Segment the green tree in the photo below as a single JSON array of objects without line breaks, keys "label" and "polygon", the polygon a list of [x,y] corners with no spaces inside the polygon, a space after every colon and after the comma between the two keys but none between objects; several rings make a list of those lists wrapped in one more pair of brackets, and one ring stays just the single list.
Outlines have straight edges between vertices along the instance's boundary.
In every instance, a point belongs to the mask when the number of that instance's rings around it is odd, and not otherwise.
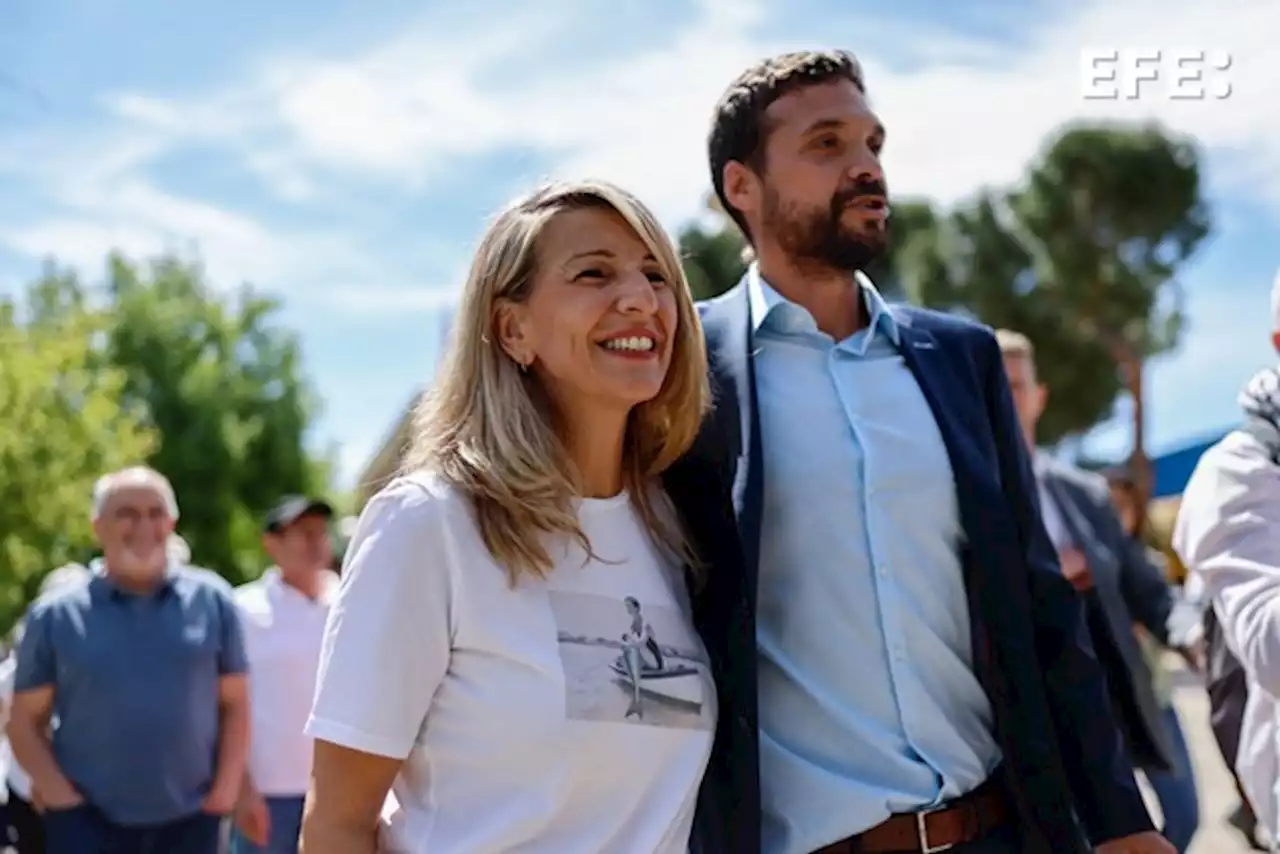
[{"label": "green tree", "polygon": [[710,299],[727,291],[737,284],[746,270],[747,262],[744,253],[746,246],[740,231],[730,222],[718,228],[710,228],[698,223],[687,225],[679,234],[679,245],[686,275],[695,300]]},{"label": "green tree", "polygon": [[1197,150],[1191,141],[1171,136],[1158,126],[1070,126],[1053,135],[1018,190],[984,194],[946,219],[908,266],[908,289],[921,303],[964,310],[995,326],[1009,326],[1030,335],[1038,349],[1041,375],[1052,391],[1041,438],[1047,443],[1088,430],[1110,415],[1117,395],[1127,391],[1134,406],[1132,467],[1144,486],[1149,486],[1149,465],[1145,452],[1143,369],[1147,360],[1177,347],[1183,319],[1178,271],[1210,231],[1209,213],[1201,192]]},{"label": "green tree", "polygon": [[904,284],[908,299],[918,304],[968,314],[996,328],[1012,328],[1025,334],[1035,343],[1040,379],[1052,390],[1039,426],[1040,441],[1048,446],[1087,430],[1109,415],[1120,388],[1114,362],[1104,349],[1069,325],[1035,291],[1034,254],[1010,222],[1007,194],[986,193],[942,219],[932,230],[922,230],[902,261],[906,271]]},{"label": "green tree", "polygon": [[261,517],[284,493],[316,493],[327,488],[327,466],[314,461],[306,450],[306,431],[318,408],[317,401],[302,378],[298,340],[276,323],[278,305],[246,285],[228,298],[213,291],[199,265],[169,256],[141,266],[116,255],[110,259],[106,286],[115,320],[103,350],[107,361],[125,373],[124,401],[145,409],[160,438],[148,462],[172,480],[181,507],[180,531],[191,546],[194,561],[224,574],[234,583],[257,574],[263,563],[259,539]]},{"label": "green tree", "polygon": [[35,596],[43,573],[69,561],[85,561],[94,549],[90,512],[93,484],[102,473],[144,460],[155,447],[155,433],[145,424],[145,413],[121,400],[126,380],[123,370],[100,364],[94,345],[111,327],[109,312],[87,309],[79,299],[63,304],[61,295],[80,292],[73,276],[52,269],[20,299],[0,298],[0,386],[6,412],[0,422],[0,627],[7,631]]}]

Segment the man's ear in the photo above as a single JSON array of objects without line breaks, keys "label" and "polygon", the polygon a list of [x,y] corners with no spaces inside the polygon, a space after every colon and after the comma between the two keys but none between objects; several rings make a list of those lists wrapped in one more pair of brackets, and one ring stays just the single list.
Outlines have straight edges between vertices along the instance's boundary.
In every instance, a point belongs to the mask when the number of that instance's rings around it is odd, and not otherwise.
[{"label": "man's ear", "polygon": [[1049,398],[1049,390],[1047,385],[1043,383],[1037,383],[1036,388],[1036,402],[1037,410],[1036,415],[1038,419],[1045,411]]},{"label": "man's ear", "polygon": [[750,167],[738,161],[730,161],[725,164],[723,171],[723,186],[726,199],[731,206],[742,213],[744,217],[756,213],[761,206],[762,186],[760,179]]}]

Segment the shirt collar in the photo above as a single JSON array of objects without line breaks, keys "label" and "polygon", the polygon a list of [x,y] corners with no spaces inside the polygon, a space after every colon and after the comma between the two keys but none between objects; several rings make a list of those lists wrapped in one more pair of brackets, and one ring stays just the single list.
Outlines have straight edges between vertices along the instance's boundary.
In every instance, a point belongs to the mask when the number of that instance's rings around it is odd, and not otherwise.
[{"label": "shirt collar", "polygon": [[[100,557],[90,561],[89,568],[93,574],[93,582],[98,584],[115,598],[120,598],[140,595],[119,586],[107,576],[104,559]],[[179,567],[170,561],[166,567],[165,574],[160,585],[156,589],[154,594],[157,598],[172,592],[178,576]]]},{"label": "shirt collar", "polygon": [[313,600],[291,585],[285,583],[277,566],[265,570],[262,577],[268,588],[280,595],[293,597],[300,601],[312,604],[329,604],[336,594],[338,583],[338,575],[330,570],[321,570],[321,580],[318,598]]},{"label": "shirt collar", "polygon": [[[869,278],[860,271],[856,271],[855,279],[870,317],[869,330],[885,335],[895,346],[900,345],[900,332],[896,321],[887,303]],[[758,264],[753,262],[747,270],[747,285],[752,329],[752,333],[757,332],[769,313],[778,305],[794,305],[771,287],[759,273]]]}]

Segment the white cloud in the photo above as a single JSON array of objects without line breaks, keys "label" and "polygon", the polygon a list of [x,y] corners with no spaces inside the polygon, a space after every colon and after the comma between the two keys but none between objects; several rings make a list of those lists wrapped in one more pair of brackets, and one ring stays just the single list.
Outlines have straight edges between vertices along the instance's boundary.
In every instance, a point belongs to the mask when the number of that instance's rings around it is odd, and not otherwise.
[{"label": "white cloud", "polygon": [[[744,66],[761,55],[797,45],[757,36],[768,29],[761,2],[703,0],[693,21],[650,50],[575,65],[566,50],[558,67],[530,66],[524,75],[500,74],[547,37],[573,26],[568,3],[510,20],[500,29],[478,20],[444,40],[429,22],[363,57],[345,61],[314,59],[270,63],[252,84],[224,92],[191,109],[184,105],[184,132],[241,137],[281,187],[300,193],[308,170],[388,177],[410,185],[443,173],[457,157],[502,150],[539,150],[553,159],[555,174],[607,176],[634,188],[670,220],[694,214],[707,183],[704,143],[711,105],[726,83]],[[1159,119],[1211,146],[1236,153],[1218,166],[1234,187],[1258,187],[1260,179],[1280,177],[1280,111],[1272,107],[1270,81],[1280,75],[1280,19],[1269,0],[1249,0],[1217,5],[1191,0],[1112,0],[1080,4],[1038,24],[1018,45],[979,41],[913,22],[909,26],[857,12],[857,18],[815,17],[810,45],[841,41],[863,54],[874,101],[891,129],[887,166],[894,191],[952,202],[984,184],[1014,182],[1050,130],[1071,118]],[[1082,96],[1082,50],[1197,48],[1231,54],[1233,94],[1225,100],[1171,102],[1152,84],[1139,100],[1087,101]],[[135,97],[117,99],[119,113],[171,128],[178,110]],[[1273,202],[1280,206],[1280,180],[1272,180]],[[915,60],[903,71],[904,54]]]},{"label": "white cloud", "polygon": [[[107,103],[121,125],[108,144],[76,145],[52,180],[69,214],[11,231],[9,244],[22,251],[97,258],[111,245],[150,250],[192,244],[227,279],[293,284],[338,266],[354,287],[404,279],[401,272],[374,269],[350,246],[360,238],[356,221],[347,241],[315,240],[194,200],[180,199],[146,182],[143,170],[152,157],[194,143],[234,153],[282,199],[305,203],[333,190],[334,178],[386,180],[411,191],[452,170],[459,158],[497,152],[538,151],[554,176],[609,177],[635,190],[672,226],[700,213],[706,187],[705,134],[713,101],[736,72],[761,55],[800,45],[758,35],[771,29],[761,0],[699,0],[692,18],[649,49],[575,62],[571,51],[559,49],[589,7],[563,0],[531,12],[503,11],[503,27],[494,27],[488,14],[432,13],[390,42],[351,59],[286,57],[266,60],[240,82],[199,98],[177,101],[146,93],[117,93]],[[894,193],[954,202],[982,185],[1014,182],[1050,130],[1071,118],[1157,118],[1231,155],[1213,160],[1214,186],[1269,195],[1280,207],[1280,112],[1270,104],[1270,80],[1280,77],[1280,20],[1267,0],[1212,5],[1194,0],[1112,0],[1078,4],[1039,24],[1016,44],[998,44],[861,12],[844,20],[838,12],[814,20],[808,44],[842,42],[862,53],[873,99],[891,131],[885,164]],[[1228,100],[1178,103],[1159,97],[1155,86],[1137,101],[1099,102],[1082,99],[1081,54],[1087,47],[1198,47],[1231,53],[1233,93]],[[555,63],[522,62],[548,45],[555,46]],[[910,50],[878,51],[883,44],[910,45]],[[526,174],[526,184],[549,176]],[[433,306],[439,297],[415,297]]]},{"label": "white cloud", "polygon": [[[1148,450],[1161,454],[1188,440],[1187,429],[1197,432],[1229,428],[1241,417],[1236,395],[1255,372],[1276,362],[1276,354],[1270,340],[1271,324],[1267,311],[1268,284],[1261,280],[1256,285],[1189,294],[1186,309],[1189,327],[1175,356],[1154,361],[1146,373]],[[1126,400],[1121,402],[1115,419],[1090,435],[1087,445],[1091,453],[1119,458],[1131,448],[1131,411]]]},{"label": "white cloud", "polygon": [[[270,56],[209,93],[132,92],[105,98],[114,125],[74,138],[0,135],[0,172],[45,190],[50,215],[0,222],[0,242],[32,256],[48,254],[94,269],[112,246],[137,254],[196,246],[217,282],[254,281],[276,289],[309,290],[347,317],[434,310],[448,302],[460,278],[442,275],[465,267],[470,243],[443,246],[426,285],[410,285],[418,246],[370,253],[366,224],[354,211],[327,233],[301,232],[252,207],[234,210],[176,194],[147,171],[156,158],[198,146],[204,155],[234,157],[280,199],[295,204],[327,203],[340,209],[349,190],[422,194],[438,179],[452,178],[463,159],[495,155],[523,157],[555,176],[597,176],[619,181],[651,204],[671,227],[700,214],[706,189],[705,136],[712,106],[725,85],[748,63],[775,51],[818,45],[842,45],[858,52],[867,68],[873,102],[890,128],[886,167],[893,192],[953,203],[984,185],[1015,182],[1050,130],[1074,118],[1158,119],[1198,138],[1209,150],[1212,189],[1262,201],[1280,212],[1280,111],[1272,104],[1275,79],[1280,79],[1280,21],[1273,0],[1096,0],[1054,5],[1053,16],[1028,25],[1015,44],[981,40],[887,12],[835,3],[806,22],[760,0],[693,0],[694,11],[643,50],[610,50],[609,28],[582,36],[581,25],[599,23],[605,7],[580,0],[554,0],[523,11],[507,1],[502,9],[441,3],[386,44],[352,55]],[[1230,99],[1177,103],[1160,98],[1153,86],[1141,100],[1102,102],[1082,98],[1082,50],[1094,47],[1217,50],[1232,54]],[[1186,351],[1214,355],[1220,329],[1200,317]],[[1152,382],[1159,395],[1180,393],[1164,385],[1162,366]],[[527,184],[546,176],[530,168],[517,180]],[[772,35],[785,23],[787,39]]]},{"label": "white cloud", "polygon": [[[1280,112],[1271,103],[1270,81],[1280,76],[1280,54],[1273,49],[1280,36],[1280,19],[1271,3],[1248,0],[1227,4],[1209,4],[1187,0],[1113,0],[1107,3],[1080,4],[1077,17],[1062,16],[1042,28],[1023,46],[1009,51],[1004,62],[980,67],[936,66],[915,74],[894,74],[872,64],[869,73],[874,99],[891,132],[886,165],[894,191],[949,200],[965,196],[979,185],[1013,183],[1036,153],[1046,133],[1066,121],[1077,119],[1156,119],[1181,132],[1193,135],[1205,146],[1233,153],[1213,161],[1213,167],[1236,189],[1258,190],[1256,179],[1280,170]],[[1137,100],[1096,101],[1083,99],[1082,52],[1088,48],[1173,51],[1191,49],[1229,53],[1235,62],[1227,74],[1234,90],[1226,100],[1176,101],[1164,97],[1160,84],[1145,84]],[[1280,207],[1280,182],[1272,182],[1270,202]]]}]

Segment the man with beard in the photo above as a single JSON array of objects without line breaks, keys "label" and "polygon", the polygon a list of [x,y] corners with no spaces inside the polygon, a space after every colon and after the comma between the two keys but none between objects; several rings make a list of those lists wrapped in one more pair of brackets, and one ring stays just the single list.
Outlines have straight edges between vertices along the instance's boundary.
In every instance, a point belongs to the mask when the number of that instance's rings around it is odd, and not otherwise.
[{"label": "man with beard", "polygon": [[701,308],[718,405],[695,449],[665,476],[667,487],[710,565],[694,610],[712,654],[725,662],[720,729],[701,804],[703,850],[781,854],[950,851],[954,854],[1066,854],[1088,850],[1080,826],[1102,854],[1173,854],[1151,824],[1109,711],[1103,677],[1087,638],[1078,596],[1063,576],[1039,515],[1034,480],[1013,407],[999,349],[990,329],[918,308],[889,308],[861,270],[886,249],[887,191],[879,160],[886,132],[867,102],[861,69],[849,53],[807,52],[771,58],[741,74],[717,104],[708,147],[713,184],[724,208],[744,232],[757,258],[738,287]]}]

